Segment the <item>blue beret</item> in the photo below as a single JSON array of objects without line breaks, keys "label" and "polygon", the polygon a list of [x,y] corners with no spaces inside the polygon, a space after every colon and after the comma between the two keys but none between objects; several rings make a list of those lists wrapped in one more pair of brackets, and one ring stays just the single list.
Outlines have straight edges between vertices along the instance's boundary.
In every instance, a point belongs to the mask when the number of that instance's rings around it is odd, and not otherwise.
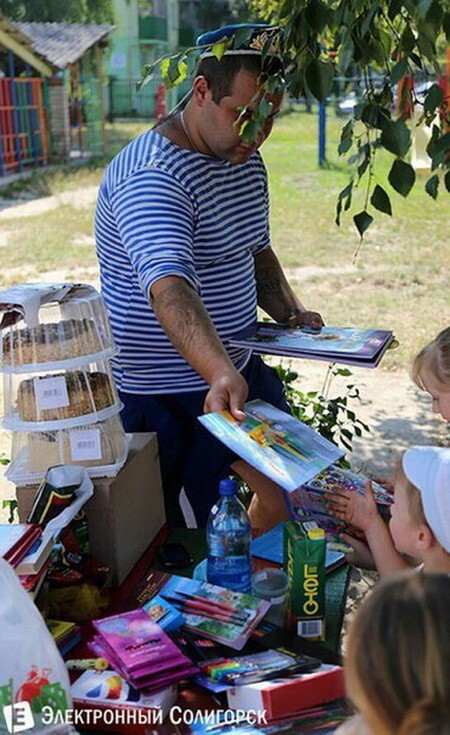
[{"label": "blue beret", "polygon": [[282,31],[280,27],[263,24],[247,24],[231,24],[202,34],[197,38],[196,45],[202,47],[206,47],[202,57],[213,56],[210,47],[226,38],[228,39],[234,36],[242,37],[241,31],[243,31],[244,39],[236,48],[234,41],[226,51],[224,55],[240,55],[245,54],[260,55],[263,51],[270,38],[273,42],[268,51],[269,55],[281,56],[281,51]]}]

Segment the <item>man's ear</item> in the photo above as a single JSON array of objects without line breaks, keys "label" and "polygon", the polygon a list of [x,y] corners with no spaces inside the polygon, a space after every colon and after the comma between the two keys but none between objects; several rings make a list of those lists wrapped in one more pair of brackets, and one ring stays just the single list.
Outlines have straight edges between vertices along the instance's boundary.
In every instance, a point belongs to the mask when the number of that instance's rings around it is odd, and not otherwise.
[{"label": "man's ear", "polygon": [[211,91],[210,86],[208,82],[204,76],[197,76],[194,81],[193,86],[193,101],[197,107],[203,107],[207,101],[211,98]]},{"label": "man's ear", "polygon": [[421,552],[426,551],[436,544],[436,539],[430,527],[425,523],[421,523],[417,529],[416,544],[417,550]]}]

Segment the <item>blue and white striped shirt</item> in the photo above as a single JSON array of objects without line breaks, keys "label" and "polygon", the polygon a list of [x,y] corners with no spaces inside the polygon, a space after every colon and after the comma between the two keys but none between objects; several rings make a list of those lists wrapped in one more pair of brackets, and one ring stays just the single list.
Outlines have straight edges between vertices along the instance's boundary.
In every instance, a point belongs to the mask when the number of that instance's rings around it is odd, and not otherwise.
[{"label": "blue and white striped shirt", "polygon": [[113,361],[113,369],[118,388],[125,392],[143,394],[177,393],[205,389],[205,382],[176,351],[157,320],[149,301],[152,284],[165,276],[181,276],[197,290],[236,367],[241,370],[248,360],[249,351],[226,346],[231,335],[255,321],[257,308],[254,266],[254,254],[270,245],[269,231],[267,177],[261,155],[256,151],[244,165],[235,165],[179,147],[155,131],[148,131],[131,142],[109,165],[100,186],[96,212],[96,244],[101,273],[101,288],[107,306],[118,351]]}]

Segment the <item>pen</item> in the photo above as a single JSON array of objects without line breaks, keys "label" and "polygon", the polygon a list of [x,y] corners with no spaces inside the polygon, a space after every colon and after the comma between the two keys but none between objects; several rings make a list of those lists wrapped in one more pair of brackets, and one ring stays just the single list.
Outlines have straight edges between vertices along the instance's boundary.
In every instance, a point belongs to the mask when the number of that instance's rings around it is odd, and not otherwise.
[{"label": "pen", "polygon": [[176,590],[176,594],[180,595],[193,601],[194,601],[230,612],[246,620],[248,619],[249,615],[247,611],[237,608],[227,604],[206,598],[201,596],[188,593],[184,592],[180,590]]}]

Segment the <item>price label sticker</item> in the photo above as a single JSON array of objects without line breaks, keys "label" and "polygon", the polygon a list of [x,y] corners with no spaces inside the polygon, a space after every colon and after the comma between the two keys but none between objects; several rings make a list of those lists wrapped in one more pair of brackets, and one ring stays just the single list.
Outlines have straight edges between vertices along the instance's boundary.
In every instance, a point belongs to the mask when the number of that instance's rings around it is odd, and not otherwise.
[{"label": "price label sticker", "polygon": [[78,430],[69,432],[69,436],[72,461],[94,460],[98,460],[102,459],[100,429],[88,429],[84,430],[80,429]]},{"label": "price label sticker", "polygon": [[55,377],[39,378],[34,378],[34,393],[38,410],[45,410],[55,408],[66,407],[70,405],[65,376],[56,376]]}]

